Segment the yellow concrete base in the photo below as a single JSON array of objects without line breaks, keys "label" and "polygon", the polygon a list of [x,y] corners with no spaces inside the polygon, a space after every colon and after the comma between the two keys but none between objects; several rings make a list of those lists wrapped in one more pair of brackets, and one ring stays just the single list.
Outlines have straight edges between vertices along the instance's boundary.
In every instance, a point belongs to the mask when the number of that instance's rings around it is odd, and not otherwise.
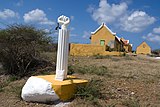
[{"label": "yellow concrete base", "polygon": [[55,75],[47,75],[43,76],[34,76],[40,78],[47,80],[47,81],[52,83],[52,87],[57,95],[59,96],[60,100],[65,101],[71,99],[76,91],[76,87],[81,85],[85,85],[89,82],[86,80],[79,79],[74,76],[67,76],[67,79],[63,81],[59,81],[55,80]]}]

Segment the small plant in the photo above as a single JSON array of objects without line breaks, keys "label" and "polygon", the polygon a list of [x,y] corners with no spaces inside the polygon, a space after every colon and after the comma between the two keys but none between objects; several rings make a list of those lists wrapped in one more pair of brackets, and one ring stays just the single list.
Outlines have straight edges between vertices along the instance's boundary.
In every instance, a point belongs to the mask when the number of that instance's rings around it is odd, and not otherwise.
[{"label": "small plant", "polygon": [[2,85],[0,85],[0,92],[3,92],[4,91]]},{"label": "small plant", "polygon": [[112,61],[120,61],[120,59],[114,57],[113,56]]},{"label": "small plant", "polygon": [[107,74],[108,72],[108,68],[106,66],[102,66],[98,67],[94,66],[93,69],[93,71],[91,73],[102,76],[103,75]]},{"label": "small plant", "polygon": [[102,75],[106,75],[110,76],[109,71],[108,73],[108,68],[105,66],[97,66],[93,65],[87,66],[73,65],[75,66],[69,66],[68,70],[68,74],[72,74],[76,72],[78,73],[85,74],[94,74],[102,76]]},{"label": "small plant", "polygon": [[5,90],[3,88],[9,84],[6,82],[2,82],[0,85],[0,92],[3,92]]},{"label": "small plant", "polygon": [[16,95],[17,98],[21,99],[21,91],[24,84],[23,85],[19,85],[11,86],[11,87],[8,91]]},{"label": "small plant", "polygon": [[68,66],[68,70],[67,74],[70,75],[74,74],[75,73],[74,66]]},{"label": "small plant", "polygon": [[8,83],[18,80],[18,77],[13,75],[11,76],[7,79],[7,81]]},{"label": "small plant", "polygon": [[116,107],[116,104],[109,104],[111,105],[107,105],[106,107]]},{"label": "small plant", "polygon": [[122,104],[128,107],[140,107],[139,101],[134,99],[129,99],[124,101],[123,100]]},{"label": "small plant", "polygon": [[82,99],[86,99],[84,100],[92,102],[92,104],[97,105],[99,105],[98,99],[100,99],[104,98],[104,97],[100,91],[100,87],[102,86],[101,82],[102,84],[102,81],[97,79],[91,79],[87,85],[85,86],[81,86],[77,87],[77,91],[75,95],[75,97],[81,98]]},{"label": "small plant", "polygon": [[126,56],[125,59],[128,60],[133,60],[133,58],[129,56]]},{"label": "small plant", "polygon": [[4,81],[0,82],[0,92],[1,92],[5,91],[2,89],[10,84],[8,83],[10,83],[18,79],[18,77],[16,76],[9,76],[9,78],[8,78]]},{"label": "small plant", "polygon": [[86,73],[85,68],[78,65],[72,65],[74,66],[70,65],[72,66],[68,66],[68,75],[71,75],[76,72],[78,73],[85,74]]},{"label": "small plant", "polygon": [[108,55],[100,55],[98,54],[93,56],[95,57],[93,58],[98,59],[108,59],[112,57]]},{"label": "small plant", "polygon": [[125,51],[122,55],[122,56],[126,56],[126,52]]}]

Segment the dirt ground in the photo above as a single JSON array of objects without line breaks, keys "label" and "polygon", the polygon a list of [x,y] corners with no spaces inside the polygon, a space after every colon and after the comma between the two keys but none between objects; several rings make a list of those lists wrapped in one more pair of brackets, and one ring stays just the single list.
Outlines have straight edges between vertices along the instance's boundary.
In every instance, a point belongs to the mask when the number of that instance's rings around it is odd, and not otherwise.
[{"label": "dirt ground", "polygon": [[[102,93],[106,96],[105,99],[98,99],[99,105],[94,105],[91,101],[87,101],[83,99],[77,98],[73,99],[69,105],[66,106],[73,107],[92,107],[96,106],[109,107],[160,107],[160,60],[156,60],[145,56],[126,56],[120,57],[110,56],[108,57],[103,58],[89,57],[69,57],[69,64],[70,66],[75,65],[82,66],[88,66],[93,65],[99,67],[99,66],[103,66],[107,67],[107,69],[108,75],[103,75],[87,74],[89,73],[84,74],[76,73],[76,72],[72,75],[76,75],[81,78],[88,79],[99,79],[101,80],[103,85],[100,88]],[[54,107],[55,104],[49,104],[29,103],[21,100],[20,95],[21,89],[28,78],[27,77],[20,80],[11,81],[11,78],[9,82],[8,81],[9,76],[1,75],[0,78],[0,83],[5,85],[4,86],[0,88],[0,107]]]}]

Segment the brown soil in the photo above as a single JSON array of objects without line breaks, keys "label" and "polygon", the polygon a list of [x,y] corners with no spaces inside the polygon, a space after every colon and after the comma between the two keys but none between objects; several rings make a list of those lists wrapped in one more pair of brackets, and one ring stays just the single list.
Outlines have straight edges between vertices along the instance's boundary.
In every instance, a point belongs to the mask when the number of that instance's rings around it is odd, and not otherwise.
[{"label": "brown soil", "polygon": [[[102,80],[101,92],[107,97],[104,99],[98,99],[99,104],[101,104],[97,106],[108,107],[160,107],[160,60],[151,59],[143,56],[133,56],[117,57],[111,56],[113,57],[108,57],[100,59],[96,59],[95,57],[70,57],[69,60],[69,65],[75,65],[86,66],[90,65],[101,66],[105,66],[109,69],[108,70],[107,72],[111,75],[99,76],[98,76],[94,74],[84,74],[84,75],[76,73],[73,75],[76,75],[81,78],[88,79],[94,78],[97,79],[97,78]],[[7,84],[6,81],[7,81],[9,77],[2,75],[0,77],[0,83],[3,84],[5,83],[4,87],[0,90],[0,107],[48,107],[56,105],[54,104],[49,104],[29,103],[22,100],[21,101],[20,95],[21,89],[23,86],[27,79],[28,78],[22,78],[24,79],[14,81]],[[76,98],[71,101],[70,107],[93,107],[98,105],[93,105],[91,101],[87,101],[84,99]]]}]

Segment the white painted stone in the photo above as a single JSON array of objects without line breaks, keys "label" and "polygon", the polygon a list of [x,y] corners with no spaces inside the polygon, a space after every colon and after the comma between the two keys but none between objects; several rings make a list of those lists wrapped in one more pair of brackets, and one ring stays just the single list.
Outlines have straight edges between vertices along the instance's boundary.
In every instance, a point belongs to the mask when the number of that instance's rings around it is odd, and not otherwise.
[{"label": "white painted stone", "polygon": [[67,78],[68,62],[68,56],[69,40],[69,32],[67,28],[68,24],[70,23],[70,19],[67,17],[63,15],[58,18],[58,22],[61,26],[61,29],[59,29],[58,46],[57,57],[56,71],[56,75],[55,79],[61,81],[62,81]]},{"label": "white painted stone", "polygon": [[52,88],[52,83],[49,82],[41,78],[34,77],[30,77],[27,81],[23,88],[22,87],[22,91],[21,95],[22,99],[26,101],[37,102],[49,102],[58,100],[59,98],[55,92]]},{"label": "white painted stone", "polygon": [[160,60],[160,57],[156,57],[154,58]]}]

